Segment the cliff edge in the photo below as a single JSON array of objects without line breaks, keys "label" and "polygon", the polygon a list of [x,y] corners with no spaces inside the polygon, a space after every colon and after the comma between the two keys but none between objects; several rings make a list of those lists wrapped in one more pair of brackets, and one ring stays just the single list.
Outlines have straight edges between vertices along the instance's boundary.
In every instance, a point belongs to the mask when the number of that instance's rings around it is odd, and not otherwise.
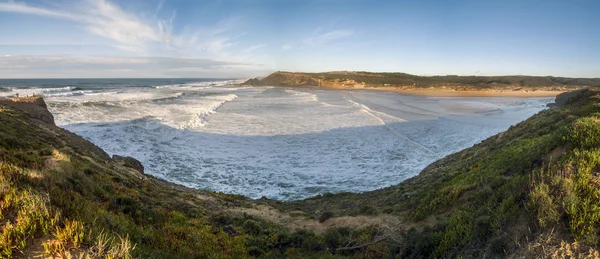
[{"label": "cliff edge", "polygon": [[31,97],[11,98],[0,98],[0,105],[7,106],[26,113],[29,117],[33,118],[38,119],[48,124],[55,125],[54,118],[48,109],[46,104],[42,97],[38,96]]}]

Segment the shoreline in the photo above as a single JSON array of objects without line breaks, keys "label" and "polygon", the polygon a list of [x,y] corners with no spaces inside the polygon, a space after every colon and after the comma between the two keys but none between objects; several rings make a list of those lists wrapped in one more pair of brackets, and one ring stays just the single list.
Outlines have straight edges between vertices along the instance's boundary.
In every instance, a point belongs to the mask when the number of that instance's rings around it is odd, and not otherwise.
[{"label": "shoreline", "polygon": [[[558,91],[550,90],[529,90],[531,91],[524,90],[514,91],[508,90],[504,91],[500,90],[467,90],[463,91],[459,90],[441,89],[430,88],[418,89],[405,89],[386,87],[371,87],[359,88],[337,87],[300,87],[303,88],[310,88],[320,90],[362,90],[385,91],[398,93],[408,95],[430,97],[513,97],[520,98],[543,97],[555,97],[560,94],[571,90],[562,90]],[[571,89],[576,90],[578,89]]]}]

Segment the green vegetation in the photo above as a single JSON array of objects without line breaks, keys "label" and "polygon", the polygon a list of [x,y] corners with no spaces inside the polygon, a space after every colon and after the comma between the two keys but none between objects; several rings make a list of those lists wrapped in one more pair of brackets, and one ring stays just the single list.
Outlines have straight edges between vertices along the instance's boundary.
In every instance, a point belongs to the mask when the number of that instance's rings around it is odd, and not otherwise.
[{"label": "green vegetation", "polygon": [[398,185],[375,191],[359,194],[335,194],[289,203],[266,202],[285,210],[303,210],[309,213],[315,213],[326,209],[339,216],[355,214],[369,206],[375,210],[392,214],[406,220],[408,229],[402,231],[404,247],[394,252],[408,258],[449,256],[484,257],[502,256],[526,250],[524,243],[531,242],[542,233],[550,231],[570,242],[571,238],[591,247],[598,246],[600,231],[600,90],[583,90],[571,98],[564,107],[546,110],[519,124],[470,148],[449,156],[427,167],[421,174]]},{"label": "green vegetation", "polygon": [[440,76],[420,76],[403,73],[347,72],[306,73],[276,72],[263,79],[251,79],[244,83],[244,85],[264,86],[264,85],[287,86],[317,86],[346,85],[363,84],[368,87],[395,86],[405,86],[420,88],[444,86],[448,88],[453,88],[459,90],[463,90],[517,88],[535,88],[546,87],[550,90],[555,88],[559,89],[600,85],[600,79],[596,78],[576,78],[528,76],[458,76],[454,75]]},{"label": "green vegetation", "polygon": [[[159,180],[140,172],[141,168],[128,158],[118,157],[112,158],[92,144],[73,134],[14,109],[0,105],[0,221],[2,228],[0,235],[0,258],[19,256],[67,256],[71,254],[85,254],[92,257],[109,258],[280,258],[285,255],[290,258],[335,258],[343,253],[332,250],[331,245],[353,245],[368,239],[372,232],[367,229],[356,229],[327,239],[310,231],[292,229],[254,216],[228,211],[228,208],[240,208],[251,207],[254,202],[241,196],[193,190]],[[345,251],[342,255],[366,255],[359,251]]]},{"label": "green vegetation", "polygon": [[0,257],[28,256],[38,250],[47,255],[65,255],[71,253],[84,253],[93,257],[120,258],[374,258],[501,257],[509,255],[517,257],[574,255],[578,256],[595,255],[600,241],[600,90],[590,89],[569,95],[563,107],[546,110],[521,123],[472,147],[451,155],[430,165],[419,175],[400,184],[372,192],[327,194],[296,202],[279,202],[266,199],[250,200],[241,196],[194,190],[165,182],[141,173],[138,165],[123,163],[123,158],[113,159],[90,143],[66,131],[6,106],[0,106],[0,224]]}]

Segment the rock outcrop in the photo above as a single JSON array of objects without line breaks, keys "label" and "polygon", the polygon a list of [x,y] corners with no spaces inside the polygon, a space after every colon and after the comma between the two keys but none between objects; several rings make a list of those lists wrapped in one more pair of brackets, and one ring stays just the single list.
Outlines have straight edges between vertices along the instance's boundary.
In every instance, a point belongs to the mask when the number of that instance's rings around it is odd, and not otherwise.
[{"label": "rock outcrop", "polygon": [[27,114],[31,117],[42,121],[49,124],[55,125],[54,118],[48,109],[46,104],[42,97],[38,96],[31,97],[9,98],[0,98],[0,105],[5,105],[21,111]]},{"label": "rock outcrop", "polygon": [[140,172],[140,173],[144,173],[144,167],[142,163],[138,160],[132,157],[126,156],[112,155],[112,160],[127,167],[132,168]]}]

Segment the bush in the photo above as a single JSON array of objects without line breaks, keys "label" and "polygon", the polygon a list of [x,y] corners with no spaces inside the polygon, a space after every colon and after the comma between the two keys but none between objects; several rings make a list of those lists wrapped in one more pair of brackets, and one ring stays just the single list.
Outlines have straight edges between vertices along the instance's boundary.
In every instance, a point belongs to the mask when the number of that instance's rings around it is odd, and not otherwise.
[{"label": "bush", "polygon": [[367,205],[360,207],[357,211],[356,209],[353,213],[349,214],[355,216],[358,215],[375,215],[377,214],[377,210],[372,206],[368,205]]},{"label": "bush", "polygon": [[505,250],[506,244],[506,242],[504,237],[500,237],[499,236],[495,237],[490,240],[489,247],[490,252],[497,255],[504,255],[505,253],[504,248]]},{"label": "bush", "polygon": [[327,211],[323,213],[322,213],[320,217],[319,218],[319,222],[322,223],[333,217],[334,217],[334,216],[333,212]]},{"label": "bush", "polygon": [[585,118],[578,119],[573,125],[571,130],[570,139],[576,147],[583,148],[594,148],[600,146],[600,124],[596,118],[588,117],[583,117]]},{"label": "bush", "polygon": [[243,224],[244,230],[245,228],[246,233],[254,235],[259,235],[262,231],[262,227],[260,223],[254,220],[248,219]]},{"label": "bush", "polygon": [[307,236],[302,243],[302,250],[309,252],[315,252],[323,250],[323,244],[314,236]]},{"label": "bush", "polygon": [[475,223],[473,229],[472,236],[475,240],[476,239],[482,240],[487,239],[492,230],[492,227],[490,221],[490,217],[488,216],[481,216],[477,218],[476,217]]},{"label": "bush", "polygon": [[338,231],[338,229],[329,229],[324,235],[325,243],[329,249],[330,248],[334,249],[336,248],[342,243],[341,240],[342,236]]},{"label": "bush", "polygon": [[549,186],[543,183],[541,183],[536,185],[530,194],[530,198],[528,202],[529,207],[531,208],[536,218],[536,220],[540,227],[543,228],[547,227],[559,221],[561,215],[558,210],[559,208],[552,198],[549,193]]},{"label": "bush", "polygon": [[266,252],[260,248],[255,246],[251,246],[250,248],[249,246],[247,250],[249,255],[253,256],[258,257],[264,254]]}]

